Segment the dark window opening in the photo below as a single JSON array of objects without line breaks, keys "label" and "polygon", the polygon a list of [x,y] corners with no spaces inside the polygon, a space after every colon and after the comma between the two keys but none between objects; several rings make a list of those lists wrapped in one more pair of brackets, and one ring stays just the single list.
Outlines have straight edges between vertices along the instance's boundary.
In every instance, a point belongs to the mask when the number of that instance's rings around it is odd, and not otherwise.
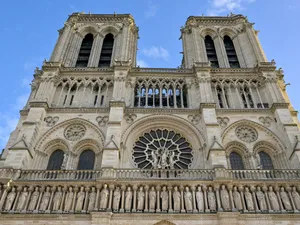
[{"label": "dark window opening", "polygon": [[94,151],[90,150],[86,150],[82,152],[79,158],[78,166],[77,169],[80,170],[93,170],[94,168],[95,159],[95,155]]},{"label": "dark window opening", "polygon": [[216,52],[213,40],[212,39],[210,36],[206,36],[205,39],[205,44],[206,52],[208,60],[209,61],[211,62],[211,67],[215,68],[219,68],[219,66]]},{"label": "dark window opening", "polygon": [[229,157],[230,161],[231,169],[234,170],[244,170],[244,166],[243,161],[241,157],[238,153],[234,152],[232,152]]},{"label": "dark window opening", "polygon": [[112,54],[113,50],[114,40],[114,38],[112,34],[107,34],[104,39],[103,42],[102,48],[100,56],[100,58],[99,62],[98,67],[110,67]]},{"label": "dark window opening", "polygon": [[60,170],[61,168],[64,156],[64,152],[63,151],[58,149],[59,150],[54,151],[51,155],[48,162],[47,169],[48,170]]},{"label": "dark window opening", "polygon": [[104,94],[103,96],[102,94],[101,99],[100,105],[103,105],[104,101]]},{"label": "dark window opening", "polygon": [[65,105],[67,99],[67,95],[66,94],[63,102],[63,105]]},{"label": "dark window opening", "polygon": [[225,37],[224,35],[224,44],[228,60],[231,68],[240,68],[240,66],[235,49],[232,41],[230,37],[226,35]]},{"label": "dark window opening", "polygon": [[97,100],[98,96],[96,95],[94,99],[94,107],[97,103]]},{"label": "dark window opening", "polygon": [[272,160],[270,156],[266,153],[262,151],[258,153],[260,157],[260,161],[262,168],[262,169],[267,170],[272,170],[274,169]]},{"label": "dark window opening", "polygon": [[75,67],[87,67],[91,51],[93,42],[93,35],[91,34],[87,34],[83,40],[81,45],[77,61]]},{"label": "dark window opening", "polygon": [[74,95],[71,96],[70,105],[72,105],[74,97]]}]

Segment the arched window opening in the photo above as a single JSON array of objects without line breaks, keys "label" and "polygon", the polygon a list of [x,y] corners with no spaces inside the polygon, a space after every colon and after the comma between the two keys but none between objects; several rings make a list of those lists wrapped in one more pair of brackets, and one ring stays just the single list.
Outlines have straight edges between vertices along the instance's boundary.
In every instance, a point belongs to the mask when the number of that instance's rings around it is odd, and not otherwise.
[{"label": "arched window opening", "polygon": [[244,168],[244,166],[243,161],[241,157],[238,153],[234,152],[232,152],[229,157],[230,161],[231,169],[234,170],[243,170]]},{"label": "arched window opening", "polygon": [[258,153],[260,157],[260,162],[262,169],[266,170],[270,170],[274,169],[272,160],[271,158],[268,154],[263,151],[262,151]]},{"label": "arched window opening", "polygon": [[225,37],[224,35],[224,44],[226,52],[230,67],[233,68],[240,68],[240,66],[235,49],[232,41],[230,37],[226,35]]},{"label": "arched window opening", "polygon": [[113,50],[114,40],[114,38],[112,34],[107,34],[104,39],[103,42],[102,48],[100,56],[100,58],[99,62],[98,67],[110,67],[112,54]]},{"label": "arched window opening", "polygon": [[210,36],[208,34],[205,38],[205,44],[206,52],[208,60],[209,61],[211,62],[211,67],[215,68],[219,68],[219,65],[216,52],[214,42]]},{"label": "arched window opening", "polygon": [[82,42],[79,53],[77,61],[75,67],[87,67],[91,51],[93,43],[93,35],[89,33],[89,34],[86,35]]},{"label": "arched window opening", "polygon": [[94,169],[95,158],[95,154],[94,151],[90,150],[84,150],[80,155],[77,169],[80,170],[90,170]]},{"label": "arched window opening", "polygon": [[48,170],[60,170],[62,165],[64,156],[64,152],[62,150],[58,149],[59,150],[54,151],[51,155],[48,162],[47,169]]}]

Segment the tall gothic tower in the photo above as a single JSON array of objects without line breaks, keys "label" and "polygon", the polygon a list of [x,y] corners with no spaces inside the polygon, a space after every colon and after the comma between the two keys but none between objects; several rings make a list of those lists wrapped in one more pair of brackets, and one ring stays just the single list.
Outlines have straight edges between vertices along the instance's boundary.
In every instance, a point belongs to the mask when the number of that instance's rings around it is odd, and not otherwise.
[{"label": "tall gothic tower", "polygon": [[0,177],[1,189],[0,196],[1,224],[17,224],[20,219],[26,224],[180,224],[254,224],[261,220],[267,220],[274,224],[278,220],[293,224],[299,219],[300,201],[300,149],[297,113],[293,108],[286,93],[282,69],[276,69],[275,60],[267,61],[252,24],[242,15],[232,15],[225,17],[189,17],[181,31],[184,55],[181,68],[136,68],[136,57],[138,29],[132,16],[128,14],[109,15],[73,13],[59,32],[59,37],[49,61],[44,61],[42,68],[35,71],[31,94],[25,107],[21,110],[19,123],[11,135],[0,161]]}]

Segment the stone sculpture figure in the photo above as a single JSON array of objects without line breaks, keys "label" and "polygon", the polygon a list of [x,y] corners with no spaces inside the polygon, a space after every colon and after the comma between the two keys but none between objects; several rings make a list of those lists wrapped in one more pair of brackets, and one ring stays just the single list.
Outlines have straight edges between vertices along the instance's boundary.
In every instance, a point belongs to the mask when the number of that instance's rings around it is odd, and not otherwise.
[{"label": "stone sculpture figure", "polygon": [[216,211],[216,199],[214,191],[213,192],[212,187],[209,187],[208,190],[208,196],[207,194],[209,209],[212,211]]},{"label": "stone sculpture figure", "polygon": [[6,201],[4,209],[6,211],[10,211],[11,209],[16,196],[15,187],[12,187],[12,189],[9,193],[6,198]]},{"label": "stone sculpture figure", "polygon": [[117,186],[113,193],[113,211],[117,212],[119,209],[121,195],[120,188]]},{"label": "stone sculpture figure", "polygon": [[176,185],[174,188],[173,194],[174,210],[175,212],[179,212],[180,210],[180,201],[181,195],[179,191],[178,192],[178,188]]},{"label": "stone sculpture figure", "polygon": [[143,190],[143,189],[142,185],[139,189],[138,193],[137,194],[137,201],[138,201],[137,205],[137,209],[138,211],[142,211],[144,208],[145,194]]},{"label": "stone sculpture figure", "polygon": [[96,197],[95,187],[92,187],[91,192],[89,194],[88,201],[89,199],[88,206],[88,211],[93,211],[95,207]]},{"label": "stone sculpture figure", "polygon": [[175,159],[175,153],[176,152],[172,151],[171,156],[169,158],[169,163],[170,169],[174,169]]},{"label": "stone sculpture figure", "polygon": [[162,211],[167,211],[168,209],[168,193],[165,186],[163,186],[160,196],[160,197],[162,200]]},{"label": "stone sculpture figure", "polygon": [[245,197],[247,208],[249,211],[254,211],[254,205],[252,195],[249,191],[249,189],[247,186],[245,189]]},{"label": "stone sculpture figure", "polygon": [[281,187],[280,196],[282,200],[285,210],[290,211],[292,210],[292,208],[290,200],[288,194],[285,192],[284,187]]},{"label": "stone sculpture figure", "polygon": [[104,184],[103,188],[100,193],[100,210],[106,210],[107,208],[108,199],[109,195],[109,192],[107,188],[107,184]]},{"label": "stone sculpture figure", "polygon": [[261,159],[259,154],[257,152],[255,155],[257,169],[261,169]]},{"label": "stone sculpture figure", "polygon": [[53,211],[58,211],[59,209],[62,197],[62,194],[61,187],[59,186],[57,191],[54,196],[53,201]]},{"label": "stone sculpture figure", "polygon": [[260,188],[258,185],[256,194],[257,198],[259,207],[261,211],[266,211],[267,209],[266,199],[265,195],[261,190],[261,186]]},{"label": "stone sculpture figure", "polygon": [[62,170],[65,170],[67,165],[67,163],[69,156],[67,153],[64,153],[63,157],[63,161],[61,167]]},{"label": "stone sculpture figure", "polygon": [[69,190],[67,194],[66,195],[64,209],[65,212],[68,212],[72,210],[72,206],[74,194],[73,189],[72,187],[69,187]]},{"label": "stone sculpture figure", "polygon": [[18,202],[16,209],[18,211],[24,210],[26,205],[26,201],[28,196],[27,186],[26,188],[25,186],[19,197]]},{"label": "stone sculpture figure", "polygon": [[151,152],[152,160],[153,169],[157,169],[158,167],[158,160],[157,156],[154,151]]},{"label": "stone sculpture figure", "polygon": [[296,187],[292,187],[292,194],[291,192],[295,205],[296,209],[299,210],[300,210],[300,196],[296,189]]},{"label": "stone sculpture figure", "polygon": [[28,208],[28,211],[32,211],[35,210],[38,200],[39,196],[39,190],[38,192],[39,188],[37,187],[35,187],[35,191],[32,193],[30,201]]},{"label": "stone sculpture figure", "polygon": [[126,193],[125,194],[125,211],[129,212],[131,211],[132,203],[132,193],[130,185],[127,189]]},{"label": "stone sculpture figure", "polygon": [[185,190],[184,195],[185,207],[187,211],[191,211],[193,210],[192,201],[192,193],[190,192],[189,187],[186,187]]},{"label": "stone sculpture figure", "polygon": [[222,185],[220,193],[221,199],[222,208],[226,211],[230,210],[230,205],[229,194],[225,186],[226,185]]},{"label": "stone sculpture figure", "polygon": [[242,206],[241,196],[239,192],[238,193],[237,188],[236,185],[233,189],[233,197],[235,208],[240,211],[241,210],[243,210],[243,204]]},{"label": "stone sculpture figure", "polygon": [[163,170],[164,169],[168,166],[167,161],[168,153],[166,149],[164,149],[162,150],[161,161],[160,166]]},{"label": "stone sculpture figure", "polygon": [[278,199],[274,191],[273,192],[273,188],[271,185],[269,188],[268,195],[270,202],[271,208],[275,211],[279,211],[280,209]]},{"label": "stone sculpture figure", "polygon": [[150,212],[153,212],[155,210],[156,198],[156,192],[154,187],[152,186],[149,192],[149,208]]},{"label": "stone sculpture figure", "polygon": [[84,187],[81,187],[80,190],[77,195],[77,199],[76,204],[75,211],[79,211],[83,210],[83,206],[85,197]]},{"label": "stone sculpture figure", "polygon": [[40,209],[38,210],[42,211],[46,211],[49,203],[50,201],[51,194],[50,191],[50,187],[48,186],[45,191],[42,197],[42,199],[40,205]]},{"label": "stone sculpture figure", "polygon": [[201,186],[198,186],[196,194],[196,198],[197,206],[199,211],[204,211],[204,196],[202,191]]}]

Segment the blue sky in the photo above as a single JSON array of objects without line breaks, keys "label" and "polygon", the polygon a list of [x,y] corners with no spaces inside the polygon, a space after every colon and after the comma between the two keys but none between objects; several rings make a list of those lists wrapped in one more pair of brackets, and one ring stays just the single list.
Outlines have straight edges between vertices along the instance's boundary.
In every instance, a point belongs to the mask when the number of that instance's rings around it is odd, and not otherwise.
[{"label": "blue sky", "polygon": [[138,44],[138,63],[143,67],[175,67],[180,66],[182,55],[178,53],[182,51],[182,44],[180,40],[180,28],[184,23],[189,15],[226,15],[232,12],[247,15],[250,21],[255,23],[255,29],[260,30],[259,37],[269,61],[275,59],[277,66],[283,68],[286,82],[291,84],[287,89],[294,107],[300,110],[300,100],[297,86],[300,81],[299,53],[300,49],[299,38],[300,34],[299,23],[300,0],[294,0],[169,0],[112,0],[108,1],[100,0],[49,0],[45,1],[37,0],[11,0],[1,2],[0,29],[1,29],[0,46],[2,53],[0,57],[0,63],[2,70],[2,79],[0,91],[1,100],[0,109],[0,149],[4,148],[10,132],[15,128],[19,117],[19,111],[25,104],[29,94],[33,71],[36,66],[40,66],[44,59],[49,59],[58,36],[57,30],[61,28],[67,18],[72,12],[111,13],[129,13],[133,15],[137,25],[140,29],[139,34],[140,38]]}]

